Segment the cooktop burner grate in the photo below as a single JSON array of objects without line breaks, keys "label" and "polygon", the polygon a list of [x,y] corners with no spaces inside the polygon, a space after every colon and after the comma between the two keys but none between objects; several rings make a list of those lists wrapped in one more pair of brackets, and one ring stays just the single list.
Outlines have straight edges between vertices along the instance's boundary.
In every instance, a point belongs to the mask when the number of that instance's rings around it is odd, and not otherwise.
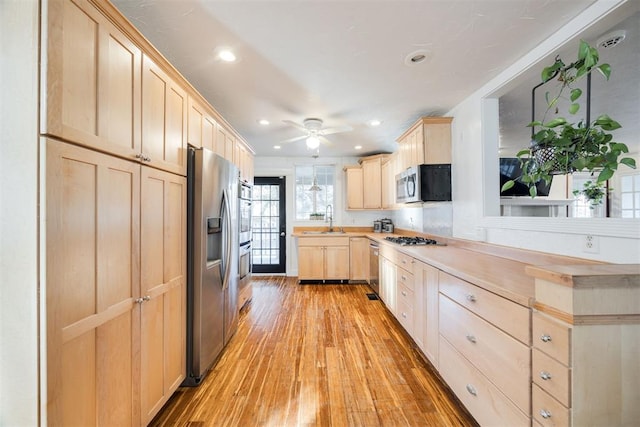
[{"label": "cooktop burner grate", "polygon": [[414,236],[415,237],[407,236],[399,236],[395,237],[389,236],[384,238],[386,240],[403,246],[412,245],[420,246],[425,245],[442,245],[442,244],[432,239],[422,237]]}]

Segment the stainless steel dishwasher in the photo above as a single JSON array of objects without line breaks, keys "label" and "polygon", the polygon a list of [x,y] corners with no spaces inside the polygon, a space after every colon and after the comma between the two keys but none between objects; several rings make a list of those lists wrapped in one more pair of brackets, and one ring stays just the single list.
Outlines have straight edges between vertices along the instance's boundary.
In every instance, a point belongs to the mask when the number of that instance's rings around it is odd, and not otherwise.
[{"label": "stainless steel dishwasher", "polygon": [[369,250],[370,256],[370,265],[369,280],[369,284],[373,291],[378,295],[379,293],[379,247],[377,242],[370,240]]}]

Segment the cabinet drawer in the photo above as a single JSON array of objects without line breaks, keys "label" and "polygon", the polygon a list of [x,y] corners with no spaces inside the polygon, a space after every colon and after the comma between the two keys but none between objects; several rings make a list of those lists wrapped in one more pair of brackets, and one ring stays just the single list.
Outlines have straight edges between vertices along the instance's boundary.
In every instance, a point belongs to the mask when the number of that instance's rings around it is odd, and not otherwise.
[{"label": "cabinet drawer", "polygon": [[484,426],[529,426],[531,422],[528,416],[523,413],[470,363],[453,348],[446,339],[441,336],[439,346],[439,372],[448,385],[477,421]]},{"label": "cabinet drawer", "polygon": [[403,268],[398,267],[397,270],[397,281],[399,288],[401,285],[412,292],[413,292],[414,288],[414,275]]},{"label": "cabinet drawer", "polygon": [[398,291],[397,300],[399,302],[405,302],[408,306],[413,307],[414,301],[414,291],[399,281],[398,282],[397,293]]},{"label": "cabinet drawer", "polygon": [[530,406],[530,353],[529,348],[471,312],[445,296],[441,295],[439,309],[440,317],[439,322],[441,335],[449,341],[454,348],[467,359],[520,408],[524,413],[528,414]]},{"label": "cabinet drawer", "polygon": [[535,384],[532,385],[532,401],[533,419],[541,425],[545,427],[562,427],[570,425],[570,413],[568,409],[540,388]]},{"label": "cabinet drawer", "polygon": [[413,335],[413,308],[412,304],[407,304],[407,302],[398,300],[397,303],[397,311],[396,316],[398,320],[407,332],[411,335]]},{"label": "cabinet drawer", "polygon": [[563,324],[540,313],[537,312],[533,314],[532,328],[533,340],[533,346],[543,351],[543,352],[559,361],[565,365],[570,367],[570,352],[571,330],[568,326]]},{"label": "cabinet drawer", "polygon": [[530,309],[520,305],[446,273],[439,271],[439,282],[440,292],[492,323],[522,342],[529,345],[530,341]]},{"label": "cabinet drawer", "polygon": [[570,406],[570,382],[571,370],[562,364],[547,355],[538,349],[533,348],[532,375],[533,381],[563,404],[568,407]]},{"label": "cabinet drawer", "polygon": [[298,237],[298,246],[349,246],[350,242],[349,237]]},{"label": "cabinet drawer", "polygon": [[408,273],[413,274],[413,271],[414,259],[410,256],[400,252],[396,252],[396,258],[395,256],[396,263],[397,265],[408,272]]}]

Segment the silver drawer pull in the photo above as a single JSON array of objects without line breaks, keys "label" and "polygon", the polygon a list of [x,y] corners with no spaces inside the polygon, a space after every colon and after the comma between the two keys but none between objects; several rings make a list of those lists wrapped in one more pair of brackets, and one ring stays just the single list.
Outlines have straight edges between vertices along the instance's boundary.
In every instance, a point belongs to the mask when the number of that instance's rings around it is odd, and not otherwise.
[{"label": "silver drawer pull", "polygon": [[549,380],[553,377],[552,376],[549,372],[543,371],[540,372],[540,377],[544,380]]},{"label": "silver drawer pull", "polygon": [[407,316],[405,312],[403,312],[402,315],[403,318],[406,318]]},{"label": "silver drawer pull", "polygon": [[475,295],[471,294],[466,294],[465,297],[469,302],[476,302],[476,298]]},{"label": "silver drawer pull", "polygon": [[402,275],[401,277],[403,281],[406,281],[407,280],[406,276]]},{"label": "silver drawer pull", "polygon": [[140,297],[138,298],[137,298],[133,301],[138,304],[142,304],[144,301],[144,299]]},{"label": "silver drawer pull", "polygon": [[466,387],[467,390],[471,395],[476,396],[477,396],[477,392],[475,388],[475,387],[470,384],[467,384]]},{"label": "silver drawer pull", "polygon": [[544,342],[548,342],[552,341],[551,335],[543,334],[540,339]]},{"label": "silver drawer pull", "polygon": [[470,342],[475,344],[477,341],[476,337],[474,335],[468,334],[467,333],[466,337],[469,342],[470,340]]},{"label": "silver drawer pull", "polygon": [[402,291],[402,293],[401,291],[402,295],[406,297],[407,295],[406,291]]},{"label": "silver drawer pull", "polygon": [[540,415],[544,418],[546,419],[551,418],[552,415],[551,412],[543,409],[541,410],[540,411]]}]

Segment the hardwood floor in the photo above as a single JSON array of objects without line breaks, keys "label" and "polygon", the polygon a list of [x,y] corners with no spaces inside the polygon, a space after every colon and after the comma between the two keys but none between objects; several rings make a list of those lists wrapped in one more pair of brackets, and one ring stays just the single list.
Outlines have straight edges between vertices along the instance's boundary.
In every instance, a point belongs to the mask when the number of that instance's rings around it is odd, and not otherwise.
[{"label": "hardwood floor", "polygon": [[368,299],[365,294],[372,291],[365,285],[298,285],[295,278],[274,277],[253,279],[253,300],[241,313],[239,329],[226,348],[217,364],[198,388],[180,388],[152,422],[153,426],[370,426],[467,426],[476,425],[472,418],[463,410],[412,347],[413,343],[379,301]]}]

